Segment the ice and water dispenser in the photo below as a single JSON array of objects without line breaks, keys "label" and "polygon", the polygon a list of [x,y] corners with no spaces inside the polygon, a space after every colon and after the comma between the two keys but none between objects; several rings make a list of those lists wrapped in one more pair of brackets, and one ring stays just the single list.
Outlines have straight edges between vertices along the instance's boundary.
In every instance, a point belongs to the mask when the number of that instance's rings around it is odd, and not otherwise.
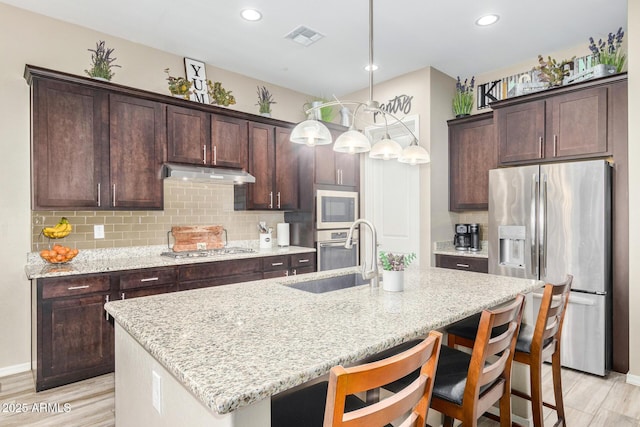
[{"label": "ice and water dispenser", "polygon": [[525,268],[525,250],[526,226],[518,226],[510,225],[508,226],[498,226],[499,248],[499,264],[506,267]]}]

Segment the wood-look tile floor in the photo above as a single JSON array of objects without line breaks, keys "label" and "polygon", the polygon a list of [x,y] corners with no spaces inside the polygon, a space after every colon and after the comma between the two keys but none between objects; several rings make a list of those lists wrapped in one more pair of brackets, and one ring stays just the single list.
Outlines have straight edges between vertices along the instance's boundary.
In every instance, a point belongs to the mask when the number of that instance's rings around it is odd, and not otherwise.
[{"label": "wood-look tile floor", "polygon": [[[28,372],[0,378],[0,426],[7,427],[42,426],[59,426],[70,427],[93,426],[106,427],[115,425],[114,390],[114,375],[110,374],[68,385],[36,393],[31,373]],[[563,386],[568,427],[640,427],[640,387],[625,383],[625,376],[621,374],[611,373],[605,378],[584,374],[569,370],[563,370]],[[545,399],[553,403],[553,396],[550,369],[545,365],[543,390],[545,394]],[[555,412],[545,408],[545,426],[552,426],[556,420]],[[482,417],[478,427],[499,427],[499,423]],[[69,404],[66,412],[64,404]],[[18,407],[24,412],[16,412]]]}]

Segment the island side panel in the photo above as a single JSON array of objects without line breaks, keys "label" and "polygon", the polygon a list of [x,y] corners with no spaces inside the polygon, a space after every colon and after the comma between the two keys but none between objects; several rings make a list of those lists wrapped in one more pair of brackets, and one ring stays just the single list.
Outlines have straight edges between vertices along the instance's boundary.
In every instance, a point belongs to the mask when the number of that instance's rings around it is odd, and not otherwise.
[{"label": "island side panel", "polygon": [[[161,365],[125,330],[116,321],[115,328],[115,391],[116,425],[120,427],[137,427],[143,425],[153,425],[159,427],[173,427],[179,425],[218,427],[270,427],[270,401],[267,399],[242,408],[235,412],[220,415],[206,407],[182,385]],[[160,405],[160,412],[153,406],[153,372],[160,377],[159,397]]]}]

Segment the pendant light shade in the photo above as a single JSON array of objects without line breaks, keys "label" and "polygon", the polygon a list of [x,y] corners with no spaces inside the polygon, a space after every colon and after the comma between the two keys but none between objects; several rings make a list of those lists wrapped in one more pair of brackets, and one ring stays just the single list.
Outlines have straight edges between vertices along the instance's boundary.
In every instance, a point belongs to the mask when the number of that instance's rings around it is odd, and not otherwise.
[{"label": "pendant light shade", "polygon": [[424,164],[430,162],[430,156],[426,149],[418,145],[416,140],[414,139],[410,145],[403,149],[402,154],[398,157],[398,161],[402,163],[406,163],[411,165]]},{"label": "pendant light shade", "polygon": [[354,129],[348,131],[343,133],[336,139],[333,150],[337,152],[354,154],[359,153],[371,151],[371,145],[368,138],[362,133]]},{"label": "pendant light shade", "polygon": [[399,143],[391,139],[388,134],[385,137],[385,138],[375,144],[371,149],[369,153],[370,158],[386,160],[398,158],[402,153],[402,148]]},{"label": "pendant light shade", "polygon": [[308,146],[327,145],[332,143],[332,137],[327,127],[323,124],[316,120],[309,119],[300,123],[293,128],[290,138],[290,141],[295,143],[304,144]]}]

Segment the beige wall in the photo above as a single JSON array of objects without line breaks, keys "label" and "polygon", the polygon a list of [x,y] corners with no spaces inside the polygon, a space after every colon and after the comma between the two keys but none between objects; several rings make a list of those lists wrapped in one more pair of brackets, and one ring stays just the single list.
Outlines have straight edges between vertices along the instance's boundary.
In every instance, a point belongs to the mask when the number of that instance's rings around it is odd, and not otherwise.
[{"label": "beige wall", "polygon": [[[30,206],[30,157],[29,88],[23,77],[25,63],[79,75],[83,75],[90,62],[89,48],[94,48],[97,40],[106,40],[108,47],[115,48],[116,63],[122,65],[116,72],[113,82],[168,95],[164,71],[169,66],[173,75],[184,75],[184,58],[121,39],[31,13],[0,3],[0,55],[2,59],[0,70],[0,143],[3,165],[0,174],[0,180],[4,183],[0,192],[0,235],[4,243],[0,248],[0,256],[3,273],[0,278],[0,376],[29,369],[30,351],[30,287],[24,272],[27,254],[31,249],[32,232]],[[270,89],[278,103],[273,106],[273,118],[295,122],[303,118],[302,107],[311,97],[207,65],[207,77],[215,81],[222,81],[224,87],[233,91],[238,103],[230,108],[257,114],[256,99],[256,86],[264,84]],[[241,239],[241,223],[254,223],[261,214],[241,214],[237,217],[224,208],[224,203],[228,203],[227,187],[220,213],[204,217],[203,221],[228,221],[232,229],[230,239]],[[131,217],[144,221],[156,220],[153,227],[165,229],[169,223],[159,222],[156,213],[131,213]],[[149,230],[149,224],[146,231],[140,230],[140,241],[157,242],[160,230]],[[88,239],[77,245],[90,247],[92,242],[86,229],[76,237]],[[104,213],[112,220],[123,218],[130,213]],[[75,220],[89,222],[89,215],[75,214]],[[118,239],[115,233],[113,238],[94,244],[98,246]],[[51,213],[46,222],[57,218],[58,213]],[[264,220],[275,222],[277,217],[264,216]],[[192,211],[184,215],[185,219],[196,214]]]},{"label": "beige wall", "polygon": [[[629,274],[630,332],[630,363],[629,380],[640,386],[640,310],[635,306],[640,300],[640,263],[636,262],[640,259],[640,225],[637,221],[640,217],[640,169],[636,167],[629,167],[629,211],[630,223]],[[629,111],[629,159],[630,165],[637,165],[640,161],[640,123],[637,119],[640,115],[640,2],[629,0],[628,5],[628,69]]]}]

